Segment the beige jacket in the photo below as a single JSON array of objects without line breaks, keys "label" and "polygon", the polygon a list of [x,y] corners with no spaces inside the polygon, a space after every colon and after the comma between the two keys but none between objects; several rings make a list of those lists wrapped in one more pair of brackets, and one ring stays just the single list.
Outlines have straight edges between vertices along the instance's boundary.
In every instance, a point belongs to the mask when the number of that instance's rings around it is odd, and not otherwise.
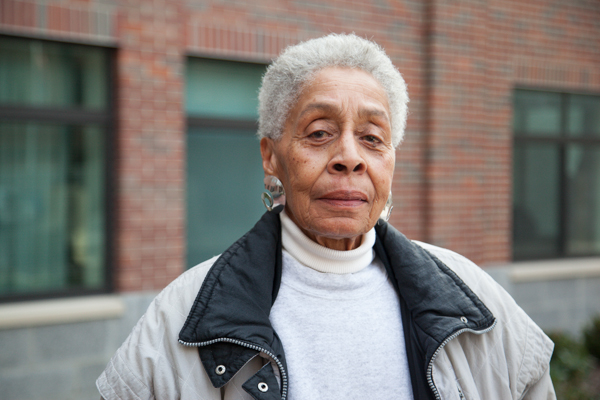
[{"label": "beige jacket", "polygon": [[467,259],[451,251],[423,243],[417,243],[436,256],[456,273],[490,310],[497,320],[495,327],[490,331],[481,335],[465,332],[448,342],[442,349],[433,362],[432,378],[440,394],[440,398],[446,400],[473,399],[484,400],[499,399],[528,399],[535,400],[556,399],[549,373],[549,363],[553,348],[553,343],[516,303],[508,293],[485,272]]},{"label": "beige jacket", "polygon": [[[548,366],[554,344],[513,300],[503,288],[481,269],[465,258],[453,252],[430,245],[418,243],[452,269],[486,305],[496,318],[496,325],[486,333],[478,334],[465,331],[448,340],[446,344],[438,349],[431,365],[430,383],[437,393],[437,398],[445,400],[462,400],[555,399]],[[152,399],[253,400],[241,385],[268,362],[267,357],[258,356],[252,359],[222,388],[214,388],[200,361],[197,348],[183,346],[176,340],[208,271],[217,258],[215,257],[185,272],[157,296],[97,381],[98,389],[104,399]]]}]

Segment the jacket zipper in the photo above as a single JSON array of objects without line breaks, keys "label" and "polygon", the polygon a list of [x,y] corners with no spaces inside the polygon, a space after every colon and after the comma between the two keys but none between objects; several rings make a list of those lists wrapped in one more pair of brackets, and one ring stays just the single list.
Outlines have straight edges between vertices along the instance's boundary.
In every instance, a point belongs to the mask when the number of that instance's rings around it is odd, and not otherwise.
[{"label": "jacket zipper", "polygon": [[282,363],[274,354],[267,350],[259,346],[249,343],[241,341],[236,339],[226,338],[218,338],[208,341],[204,342],[190,343],[180,340],[178,341],[183,345],[189,347],[202,347],[210,345],[219,342],[227,342],[231,343],[264,353],[265,354],[275,361],[279,369],[280,374],[282,383],[281,395],[281,399],[285,400],[287,396],[287,375]]},{"label": "jacket zipper", "polygon": [[457,337],[461,334],[465,332],[469,332],[480,335],[480,334],[484,334],[492,330],[496,326],[497,320],[494,320],[494,323],[489,327],[483,330],[479,331],[474,330],[469,328],[464,328],[459,330],[445,339],[438,347],[434,353],[428,365],[427,372],[427,381],[436,399],[437,400],[441,400],[438,390],[433,381],[432,372],[433,364],[437,356],[446,344]]},{"label": "jacket zipper", "polygon": [[459,396],[460,400],[465,400],[465,397],[460,386],[457,386],[459,394]]}]

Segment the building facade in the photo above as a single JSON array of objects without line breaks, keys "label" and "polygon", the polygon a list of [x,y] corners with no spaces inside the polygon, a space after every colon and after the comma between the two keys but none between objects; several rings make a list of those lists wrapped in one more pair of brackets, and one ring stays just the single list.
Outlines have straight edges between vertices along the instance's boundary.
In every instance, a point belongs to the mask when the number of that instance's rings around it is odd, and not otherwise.
[{"label": "building facade", "polygon": [[408,237],[456,250],[492,273],[543,328],[577,332],[588,317],[600,311],[600,3],[593,0],[563,2],[554,0],[360,1],[115,0],[0,0],[0,335],[0,386],[6,399],[97,398],[93,381],[156,293],[186,269],[222,251],[261,215],[262,171],[256,131],[256,94],[264,68],[285,46],[332,32],[353,32],[381,44],[405,78],[411,99],[405,141],[398,149],[393,187],[394,207],[390,222]]}]

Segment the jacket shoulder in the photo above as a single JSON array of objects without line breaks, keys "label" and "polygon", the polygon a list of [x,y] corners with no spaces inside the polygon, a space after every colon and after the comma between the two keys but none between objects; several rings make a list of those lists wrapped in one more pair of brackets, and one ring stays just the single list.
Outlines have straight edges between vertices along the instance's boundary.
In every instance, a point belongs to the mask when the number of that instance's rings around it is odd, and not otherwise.
[{"label": "jacket shoulder", "polygon": [[413,240],[412,242],[423,248],[441,261],[463,279],[471,288],[473,290],[477,280],[481,279],[487,274],[477,265],[467,258],[451,250],[447,249],[423,242]]},{"label": "jacket shoulder", "polygon": [[[550,359],[553,349],[553,343],[547,336],[516,303],[509,293],[482,269],[465,257],[453,251],[428,244],[414,241],[417,245],[421,246],[455,272],[471,289],[489,309],[496,319],[496,325],[492,331],[482,335],[467,333],[459,335],[457,339],[450,341],[436,361],[438,379],[443,382],[458,379],[467,398],[521,398],[539,382],[549,386],[546,391],[553,394],[552,383],[547,377]],[[448,369],[452,369],[451,377],[443,375],[448,375]]]},{"label": "jacket shoulder", "polygon": [[165,398],[187,398],[220,399],[220,391],[213,388],[200,362],[197,349],[183,346],[178,342],[179,331],[183,325],[206,275],[218,257],[214,257],[184,272],[157,295],[124,342],[114,355],[96,383],[98,390],[105,400],[128,398],[144,399]]}]

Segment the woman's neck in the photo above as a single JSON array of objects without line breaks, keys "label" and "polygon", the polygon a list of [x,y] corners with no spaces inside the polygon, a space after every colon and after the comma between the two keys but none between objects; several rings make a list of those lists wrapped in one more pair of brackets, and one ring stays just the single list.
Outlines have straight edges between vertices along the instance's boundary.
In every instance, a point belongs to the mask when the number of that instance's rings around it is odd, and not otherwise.
[{"label": "woman's neck", "polygon": [[375,240],[375,231],[373,229],[361,236],[362,240],[358,242],[358,246],[354,249],[342,251],[325,246],[306,235],[283,210],[280,215],[282,226],[282,242],[284,249],[300,262],[305,265],[320,272],[340,274],[353,273],[361,270],[372,262],[374,256],[373,247]]}]

